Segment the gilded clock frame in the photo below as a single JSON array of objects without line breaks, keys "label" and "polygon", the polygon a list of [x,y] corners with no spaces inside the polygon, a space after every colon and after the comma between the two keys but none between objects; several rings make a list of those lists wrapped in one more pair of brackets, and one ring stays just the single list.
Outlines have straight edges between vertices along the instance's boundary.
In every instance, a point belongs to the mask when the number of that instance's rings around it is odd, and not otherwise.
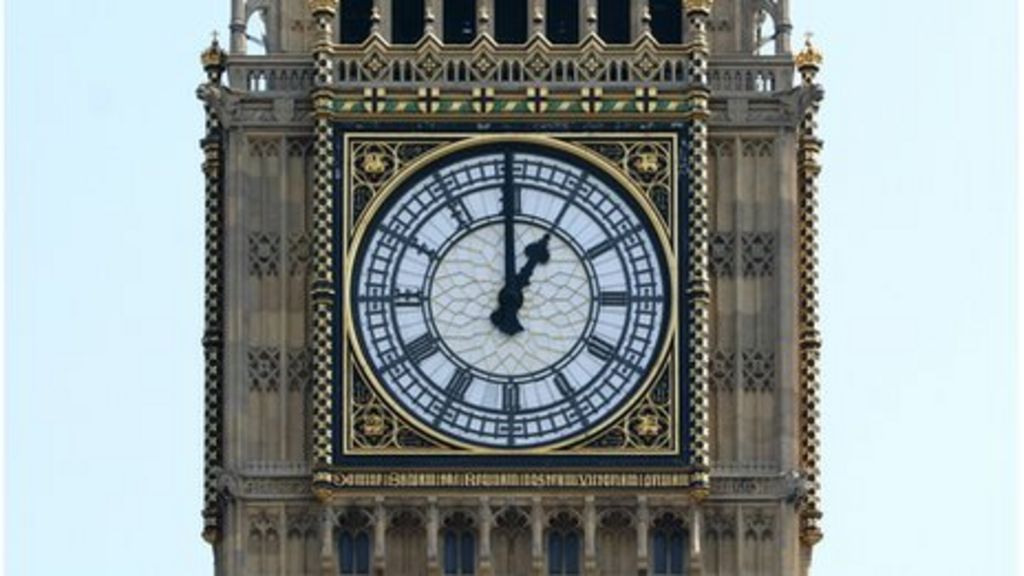
[{"label": "gilded clock frame", "polygon": [[[331,418],[333,430],[331,486],[390,481],[376,471],[381,457],[402,470],[440,474],[437,486],[451,486],[447,473],[483,474],[464,479],[467,484],[487,483],[493,471],[514,463],[541,475],[517,480],[514,484],[572,486],[573,474],[553,483],[552,468],[578,469],[585,467],[611,470],[645,466],[654,476],[639,478],[635,472],[613,474],[597,482],[611,486],[622,485],[681,487],[688,482],[688,437],[693,408],[688,404],[687,339],[688,327],[680,325],[685,280],[680,276],[690,276],[683,253],[688,237],[685,200],[680,194],[681,179],[686,172],[686,131],[681,124],[664,125],[654,132],[622,131],[620,126],[593,132],[541,132],[531,135],[490,134],[474,131],[476,124],[443,133],[381,131],[379,126],[358,126],[349,132],[339,125],[335,141],[335,193],[337,237],[331,250],[341,265],[341,280],[335,292],[337,315],[340,319],[333,356],[339,360],[335,366]],[[421,167],[475,146],[513,141],[533,143],[559,150],[599,169],[629,192],[643,209],[666,253],[672,290],[667,334],[655,364],[640,390],[598,426],[564,442],[532,448],[496,449],[458,443],[421,425],[392,400],[363,361],[352,357],[354,325],[348,315],[348,295],[355,248],[349,215],[355,212],[357,174],[387,174],[372,193],[378,207],[392,190]],[[353,400],[353,386],[361,385],[371,391],[381,418],[369,424],[385,428],[393,423],[415,432],[421,446],[366,443],[366,421],[359,422]],[[394,150],[401,146],[420,146],[420,154],[401,167],[397,158],[371,158],[365,147]],[[651,192],[659,185],[668,205],[656,206]],[[373,218],[364,204],[359,217],[364,225]],[[608,147],[620,147],[621,158],[608,159]],[[617,446],[602,445],[603,438],[616,436]],[[648,174],[646,185],[639,181],[638,173]],[[618,457],[614,465],[604,466],[609,457]],[[430,459],[445,456],[445,465]]]},{"label": "gilded clock frame", "polygon": [[[352,210],[343,210],[340,240],[344,247],[340,304],[344,316],[343,337],[338,351],[341,363],[341,415],[350,417],[341,424],[341,453],[352,455],[386,455],[400,457],[453,455],[531,456],[565,453],[639,456],[676,455],[683,448],[678,386],[682,380],[678,361],[680,344],[678,336],[679,282],[677,266],[679,250],[678,236],[669,224],[679,219],[677,202],[670,201],[671,213],[667,219],[654,207],[652,199],[619,167],[581,144],[586,139],[577,134],[501,134],[447,133],[447,142],[392,171],[392,176],[371,198],[368,205],[354,217],[348,217]],[[669,303],[667,328],[651,369],[643,378],[640,386],[625,402],[595,426],[560,441],[535,447],[508,449],[479,446],[443,434],[422,423],[393,398],[371,369],[359,344],[355,325],[350,315],[352,278],[360,245],[375,214],[403,184],[427,166],[442,162],[450,156],[477,148],[503,144],[531,144],[566,154],[604,173],[631,196],[650,223],[657,243],[665,252],[669,278]],[[381,404],[372,409],[379,419],[402,422],[438,445],[429,447],[365,445],[367,418],[357,419],[351,380],[358,377],[364,379]],[[348,209],[353,207],[352,175],[385,161],[366,155],[351,154],[353,147],[369,139],[373,141],[401,142],[399,134],[344,134],[341,145],[347,153],[340,197]],[[587,444],[618,424],[628,435],[637,429],[649,437],[645,440],[621,449],[596,448]],[[659,148],[671,158],[637,158],[662,166],[670,174],[671,190],[678,187],[677,134],[664,134]],[[666,414],[642,406],[655,383],[668,376],[669,401],[672,405]],[[604,134],[597,137],[607,140],[624,138],[623,134]],[[388,422],[375,421],[374,425],[387,426]]]}]

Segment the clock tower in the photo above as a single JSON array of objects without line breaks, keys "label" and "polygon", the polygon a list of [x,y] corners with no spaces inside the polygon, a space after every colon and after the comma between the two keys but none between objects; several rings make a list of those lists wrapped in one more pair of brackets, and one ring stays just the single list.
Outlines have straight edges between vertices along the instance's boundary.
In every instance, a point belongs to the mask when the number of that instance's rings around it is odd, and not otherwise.
[{"label": "clock tower", "polygon": [[792,54],[788,0],[233,0],[229,47],[215,41],[201,54],[207,80],[197,90],[205,110],[206,254],[204,538],[213,546],[216,575],[563,576],[801,575],[809,573],[812,548],[821,538],[818,419],[817,188],[820,54],[810,42]]}]

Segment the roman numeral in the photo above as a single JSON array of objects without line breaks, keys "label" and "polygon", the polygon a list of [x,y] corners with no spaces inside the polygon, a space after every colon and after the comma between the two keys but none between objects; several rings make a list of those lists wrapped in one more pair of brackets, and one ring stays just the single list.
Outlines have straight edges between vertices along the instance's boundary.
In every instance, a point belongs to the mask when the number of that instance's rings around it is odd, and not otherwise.
[{"label": "roman numeral", "polygon": [[408,343],[405,348],[407,357],[415,364],[419,364],[427,358],[438,352],[438,344],[436,339],[428,332]]},{"label": "roman numeral", "polygon": [[586,255],[588,259],[593,259],[614,248],[617,240],[613,238],[609,238],[588,250]]},{"label": "roman numeral", "polygon": [[505,383],[503,390],[503,408],[506,412],[517,413],[520,409],[520,394],[519,385],[512,383]]},{"label": "roman numeral", "polygon": [[449,382],[446,389],[450,398],[462,399],[466,393],[473,380],[473,376],[467,371],[462,369],[458,369]]},{"label": "roman numeral", "polygon": [[572,397],[574,392],[567,378],[561,373],[556,373],[554,377],[554,382],[556,387],[563,396],[567,398]]},{"label": "roman numeral", "polygon": [[410,290],[406,291],[400,290],[394,295],[394,305],[397,307],[420,307],[423,303],[423,294],[419,291]]},{"label": "roman numeral", "polygon": [[594,356],[606,362],[612,359],[615,354],[615,350],[612,344],[610,344],[600,338],[594,337],[589,340],[587,346],[587,350]]},{"label": "roman numeral", "polygon": [[607,292],[602,292],[599,297],[599,302],[601,306],[612,307],[624,307],[629,305],[630,301],[630,297],[626,292],[620,291],[611,291]]}]

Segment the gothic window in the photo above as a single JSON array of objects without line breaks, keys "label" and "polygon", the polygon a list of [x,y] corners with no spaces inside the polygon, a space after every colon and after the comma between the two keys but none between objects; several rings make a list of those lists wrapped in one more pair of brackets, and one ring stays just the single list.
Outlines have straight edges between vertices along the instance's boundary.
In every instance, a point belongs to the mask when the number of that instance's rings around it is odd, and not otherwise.
[{"label": "gothic window", "polygon": [[769,12],[763,9],[758,9],[754,16],[754,40],[755,54],[764,56],[775,54],[775,26],[773,17]]},{"label": "gothic window", "polygon": [[580,576],[580,545],[581,537],[578,519],[569,514],[563,512],[554,517],[550,523],[547,540],[548,550],[548,576]]},{"label": "gothic window", "polygon": [[652,576],[683,576],[685,572],[685,556],[686,530],[682,520],[672,514],[667,514],[658,518],[654,524],[652,537],[653,543],[653,571]]},{"label": "gothic window", "polygon": [[425,7],[424,0],[392,0],[392,41],[396,44],[413,44],[419,41],[422,37],[424,29],[424,21]]},{"label": "gothic window", "polygon": [[494,4],[494,18],[496,39],[499,43],[518,44],[525,43],[527,36],[527,25],[528,7],[527,0],[500,0]]},{"label": "gothic window", "polygon": [[548,39],[555,44],[576,44],[579,39],[579,0],[547,0],[546,4],[547,32]]},{"label": "gothic window", "polygon": [[262,9],[253,12],[249,18],[246,27],[246,53],[250,55],[266,55],[268,51],[267,46],[266,19],[266,11]]},{"label": "gothic window", "polygon": [[370,18],[372,10],[372,0],[346,0],[340,4],[341,8],[340,40],[342,43],[357,44],[363,42],[370,35],[371,23]]},{"label": "gothic window", "polygon": [[449,44],[467,44],[472,42],[476,35],[476,0],[446,0],[444,6],[444,41]]},{"label": "gothic window", "polygon": [[370,534],[370,523],[366,515],[353,508],[339,518],[335,533],[337,541],[339,567],[341,576],[370,576],[371,557]]},{"label": "gothic window", "polygon": [[457,513],[446,519],[443,531],[444,576],[472,576],[475,572],[475,534],[472,519],[461,513]]},{"label": "gothic window", "polygon": [[504,576],[529,576],[532,572],[530,519],[522,509],[512,507],[504,510],[495,517],[494,528],[492,535],[492,560],[494,568],[494,573]]},{"label": "gothic window", "polygon": [[682,3],[676,0],[650,0],[649,6],[651,17],[651,30],[655,38],[661,43],[665,44],[682,42]]},{"label": "gothic window", "polygon": [[598,32],[601,38],[608,44],[626,44],[630,42],[631,6],[632,2],[620,0],[598,0]]}]

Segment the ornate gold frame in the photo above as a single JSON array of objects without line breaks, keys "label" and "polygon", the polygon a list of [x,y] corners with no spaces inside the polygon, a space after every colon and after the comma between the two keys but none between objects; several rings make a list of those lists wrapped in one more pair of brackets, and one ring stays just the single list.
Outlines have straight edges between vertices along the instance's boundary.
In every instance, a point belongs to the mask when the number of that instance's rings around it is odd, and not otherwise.
[{"label": "ornate gold frame", "polygon": [[[345,316],[338,352],[341,363],[341,394],[343,419],[341,444],[344,455],[424,456],[455,455],[527,456],[562,454],[585,455],[592,454],[641,456],[678,455],[682,452],[681,407],[677,387],[681,377],[678,314],[680,285],[677,263],[679,237],[670,224],[677,221],[679,212],[674,194],[678,187],[678,137],[676,133],[654,134],[601,134],[584,136],[571,133],[536,135],[483,135],[476,133],[447,133],[430,137],[441,144],[402,166],[397,160],[350,153],[360,144],[371,142],[395,144],[411,140],[419,142],[425,138],[397,133],[345,134],[341,145],[345,159],[341,197],[346,207],[340,227],[343,253],[341,310]],[[373,374],[358,344],[354,323],[346,312],[350,309],[349,293],[354,259],[372,216],[393,192],[424,166],[456,153],[476,147],[505,142],[537,144],[573,155],[601,170],[624,188],[642,208],[666,254],[670,277],[669,330],[653,368],[637,393],[598,426],[562,442],[537,448],[506,450],[480,447],[449,438],[421,423],[392,398]],[[632,137],[645,142],[658,141],[668,144],[661,149],[668,154],[667,158],[638,157],[638,165],[647,171],[652,166],[668,172],[671,187],[669,198],[671,210],[667,223],[651,200],[623,168],[585,146],[585,142],[628,140]],[[380,186],[365,208],[352,218],[354,196],[351,184],[359,172],[387,170],[387,163],[392,163],[390,178]],[[408,425],[434,446],[388,446],[366,441],[367,435],[392,430],[395,425]],[[627,438],[633,430],[649,437],[621,450],[592,447],[586,443],[617,426]],[[656,381],[669,377],[670,407],[667,418],[652,410],[637,411]],[[359,416],[353,401],[353,379],[363,379],[375,395],[372,420]]]}]

